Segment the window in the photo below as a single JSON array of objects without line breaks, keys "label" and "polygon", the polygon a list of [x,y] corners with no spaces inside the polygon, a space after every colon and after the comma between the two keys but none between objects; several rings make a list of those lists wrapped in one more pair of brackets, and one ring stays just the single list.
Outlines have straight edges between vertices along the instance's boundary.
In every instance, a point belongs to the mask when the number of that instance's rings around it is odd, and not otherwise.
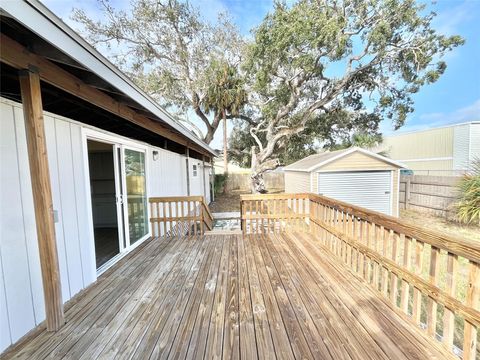
[{"label": "window", "polygon": [[192,175],[193,177],[197,177],[198,175],[198,166],[195,164],[193,164]]}]

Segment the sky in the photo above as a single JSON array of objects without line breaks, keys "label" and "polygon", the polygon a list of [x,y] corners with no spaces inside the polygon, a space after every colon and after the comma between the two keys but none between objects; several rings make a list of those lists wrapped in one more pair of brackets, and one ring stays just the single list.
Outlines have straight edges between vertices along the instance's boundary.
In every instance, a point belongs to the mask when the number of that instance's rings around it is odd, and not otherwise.
[{"label": "sky", "polygon": [[[419,93],[414,95],[415,111],[409,115],[405,124],[399,131],[401,132],[418,130],[474,120],[480,120],[480,0],[439,0],[429,7],[438,14],[434,22],[434,27],[441,33],[448,35],[459,34],[466,40],[465,45],[457,48],[446,56],[447,68],[446,72],[436,83],[423,87]],[[273,1],[267,0],[190,0],[207,20],[215,21],[218,13],[228,11],[244,36],[250,36],[250,30],[259,24],[263,18],[272,8]],[[78,29],[78,25],[69,18],[73,7],[82,8],[93,18],[100,18],[99,7],[96,0],[42,0],[47,7],[74,29]],[[382,121],[380,128],[385,136],[394,133],[390,121]],[[129,0],[111,0],[111,4],[117,9],[128,9]],[[211,145],[215,148],[222,148],[222,131],[218,131]]]}]

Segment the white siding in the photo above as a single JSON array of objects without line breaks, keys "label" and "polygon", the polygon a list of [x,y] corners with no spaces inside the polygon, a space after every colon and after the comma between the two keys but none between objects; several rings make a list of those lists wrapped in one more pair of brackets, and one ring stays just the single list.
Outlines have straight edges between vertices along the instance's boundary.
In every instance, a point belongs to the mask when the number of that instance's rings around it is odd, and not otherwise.
[{"label": "white siding", "polygon": [[[0,353],[8,346],[16,341],[45,319],[43,292],[34,213],[22,104],[0,99],[0,268]],[[62,289],[63,302],[67,301],[81,290],[96,280],[96,272],[94,242],[91,230],[90,201],[87,197],[87,187],[85,173],[85,150],[81,127],[89,127],[63,117],[45,113],[44,117],[54,210],[58,211],[58,220],[55,225]],[[186,157],[178,154],[148,145],[147,150],[147,186],[148,196],[187,196],[186,167]],[[199,175],[193,183],[194,194],[203,195],[203,177],[199,166]],[[159,152],[159,157],[155,162],[151,153],[155,150]],[[202,161],[191,159],[197,163]]]},{"label": "white siding", "polygon": [[[0,246],[2,289],[0,293],[0,309],[2,328],[0,340],[0,351],[17,340],[38,324],[45,319],[43,292],[34,213],[23,113],[21,105],[13,102],[2,99],[0,103],[1,114],[0,118],[1,156],[0,200],[1,240]],[[82,143],[80,125],[49,114],[44,115],[54,211],[58,211],[58,220],[55,225],[62,286],[62,297],[65,302],[96,279],[95,260],[92,256],[93,241],[88,234],[89,222],[85,192]],[[8,325],[8,332],[3,328]]]},{"label": "white siding", "polygon": [[285,181],[285,193],[302,193],[311,191],[311,186],[310,182],[311,178],[311,173],[307,172],[289,171],[284,171]]},{"label": "white siding", "polygon": [[463,170],[468,169],[469,163],[470,135],[469,137],[470,124],[463,125],[454,127],[453,152],[453,170]]},{"label": "white siding", "polygon": [[205,166],[204,168],[203,166],[204,176],[204,182],[205,196],[205,200],[208,205],[211,201],[211,195],[210,190],[211,186],[210,181],[210,175],[211,167]]},{"label": "white siding", "polygon": [[[181,155],[158,148],[150,147],[148,156],[149,172],[147,175],[149,197],[174,196],[187,196],[186,167],[185,161],[186,157]],[[155,162],[151,152],[155,150],[159,152],[159,157]]]},{"label": "white siding", "polygon": [[392,212],[391,203],[392,191],[392,182],[391,171],[356,171],[354,172],[335,172],[319,173],[318,184],[318,190],[319,194],[362,207],[390,215]]},{"label": "white siding", "polygon": [[470,165],[471,165],[473,161],[478,160],[480,161],[480,123],[474,123],[470,124],[470,152],[469,159]]}]

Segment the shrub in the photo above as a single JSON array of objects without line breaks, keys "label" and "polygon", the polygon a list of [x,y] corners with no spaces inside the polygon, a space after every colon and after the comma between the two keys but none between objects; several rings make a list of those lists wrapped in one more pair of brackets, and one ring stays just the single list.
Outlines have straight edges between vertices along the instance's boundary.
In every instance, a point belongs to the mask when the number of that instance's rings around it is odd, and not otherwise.
[{"label": "shrub", "polygon": [[225,184],[228,177],[228,175],[226,174],[216,174],[214,180],[214,187],[215,195],[221,194],[224,193],[225,189]]},{"label": "shrub", "polygon": [[473,163],[471,171],[462,177],[458,185],[460,193],[459,201],[456,204],[456,214],[459,221],[470,224],[475,223],[480,224],[480,159],[476,159]]}]

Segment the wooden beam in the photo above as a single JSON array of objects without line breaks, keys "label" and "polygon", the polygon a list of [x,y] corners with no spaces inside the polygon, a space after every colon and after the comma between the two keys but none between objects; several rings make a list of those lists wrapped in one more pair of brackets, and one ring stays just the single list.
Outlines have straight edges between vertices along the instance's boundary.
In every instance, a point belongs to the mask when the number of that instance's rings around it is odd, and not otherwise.
[{"label": "wooden beam", "polygon": [[117,101],[110,96],[86,83],[47,59],[31,52],[26,48],[4,34],[0,34],[0,41],[2,45],[2,50],[0,54],[1,61],[9,65],[18,69],[24,69],[31,65],[35,66],[39,71],[40,79],[75,96],[133,123],[180,144],[185,146],[189,146],[202,154],[209,155],[209,153],[199,145],[192,142],[186,137],[168,129],[159,122],[152,120],[145,116],[138,113],[126,105]]},{"label": "wooden beam", "polygon": [[189,168],[190,170],[190,150],[188,146],[186,148],[186,164],[187,188],[187,195],[190,196],[190,173]]},{"label": "wooden beam", "polygon": [[25,123],[30,170],[39,250],[46,314],[47,331],[57,331],[64,323],[64,317],[57,249],[56,245],[52,197],[46,144],[39,74],[30,70],[20,71],[19,76]]}]

